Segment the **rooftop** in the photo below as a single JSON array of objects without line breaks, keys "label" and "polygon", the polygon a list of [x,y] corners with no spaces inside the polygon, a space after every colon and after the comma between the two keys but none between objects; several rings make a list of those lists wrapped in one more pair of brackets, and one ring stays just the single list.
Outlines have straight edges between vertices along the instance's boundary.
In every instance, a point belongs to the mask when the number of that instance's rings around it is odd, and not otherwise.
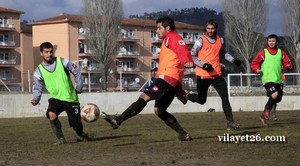
[{"label": "rooftop", "polygon": [[[81,23],[82,21],[82,15],[69,14],[65,13],[61,13],[61,14],[57,16],[44,19],[35,21],[30,24],[34,25],[51,24],[58,23],[69,22],[74,22]],[[150,27],[156,27],[156,20],[145,19],[133,18],[125,18],[121,20],[121,24],[127,26],[131,26]],[[190,24],[177,21],[176,22],[175,20],[176,28],[183,29],[202,29],[204,30],[205,28],[201,26],[195,25]]]}]

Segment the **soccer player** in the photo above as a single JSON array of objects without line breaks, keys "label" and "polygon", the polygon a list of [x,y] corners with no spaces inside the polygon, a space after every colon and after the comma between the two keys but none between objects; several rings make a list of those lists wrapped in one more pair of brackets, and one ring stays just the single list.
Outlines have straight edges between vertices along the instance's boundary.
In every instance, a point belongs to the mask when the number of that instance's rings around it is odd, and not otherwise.
[{"label": "soccer player", "polygon": [[261,75],[262,82],[266,90],[267,94],[268,100],[265,106],[264,111],[260,117],[259,117],[263,125],[266,126],[268,125],[266,121],[270,118],[270,112],[272,109],[275,114],[277,104],[282,100],[283,92],[283,79],[285,79],[283,74],[282,69],[287,70],[292,70],[293,66],[286,52],[277,47],[278,41],[278,35],[272,34],[267,37],[267,46],[263,50],[259,51],[251,63],[251,68],[253,72]]},{"label": "soccer player", "polygon": [[[64,58],[56,57],[54,55],[53,45],[49,42],[45,42],[40,45],[40,54],[42,58],[42,63],[38,65],[34,72],[33,98],[30,103],[34,106],[37,105],[41,99],[43,86],[45,87],[49,93],[51,97],[48,101],[49,103],[46,115],[50,122],[51,127],[58,140],[58,141],[55,145],[63,144],[67,143],[63,134],[61,123],[58,117],[63,111],[66,111],[68,118],[70,127],[74,127],[73,128],[79,137],[77,141],[82,141],[85,139],[90,140],[89,136],[83,132],[83,125],[81,121],[80,110],[80,105],[77,94],[81,93],[83,85],[83,80],[81,76],[80,69],[73,63]],[[70,77],[71,72],[75,78],[76,88],[74,88],[73,84]]]},{"label": "soccer player", "polygon": [[222,106],[225,116],[227,120],[227,130],[238,129],[240,125],[234,122],[232,113],[232,109],[228,98],[227,87],[226,83],[222,75],[220,60],[220,56],[225,56],[226,60],[240,67],[241,61],[232,57],[227,51],[225,47],[223,38],[217,35],[217,31],[218,25],[216,21],[212,19],[206,21],[206,30],[205,35],[199,38],[195,43],[191,51],[192,57],[194,62],[196,66],[197,88],[198,94],[194,93],[190,93],[187,95],[187,99],[193,102],[196,102],[202,105],[206,103],[207,97],[207,92],[210,85],[214,87],[221,98],[222,102]]},{"label": "soccer player", "polygon": [[159,60],[158,69],[156,74],[156,78],[153,82],[149,87],[145,89],[136,102],[132,103],[121,115],[116,116],[112,115],[107,115],[104,111],[105,120],[110,123],[113,129],[117,129],[124,121],[138,114],[142,111],[149,101],[155,100],[154,112],[159,118],[165,122],[165,124],[178,133],[180,141],[188,141],[192,140],[191,136],[184,130],[174,116],[167,111],[167,109],[173,100],[175,96],[177,89],[182,89],[181,85],[184,74],[185,67],[193,67],[193,62],[189,50],[181,36],[176,32],[174,20],[168,17],[164,17],[156,20],[157,28],[156,32],[161,39],[163,39],[161,49]]}]

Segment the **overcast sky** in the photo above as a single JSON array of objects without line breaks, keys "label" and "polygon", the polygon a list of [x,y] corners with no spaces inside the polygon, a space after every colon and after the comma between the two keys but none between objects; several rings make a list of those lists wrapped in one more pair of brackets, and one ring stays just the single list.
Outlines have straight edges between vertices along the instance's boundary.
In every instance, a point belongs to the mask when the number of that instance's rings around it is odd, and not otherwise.
[{"label": "overcast sky", "polygon": [[[25,12],[21,16],[21,20],[37,20],[57,16],[59,13],[80,14],[82,5],[82,0],[0,0],[0,6],[14,9],[19,10]],[[176,9],[188,8],[197,7],[205,7],[216,11],[221,13],[221,4],[224,0],[123,0],[123,8],[125,17],[136,14],[142,15],[145,12],[152,12],[161,11],[169,9],[173,10]],[[278,0],[267,0],[269,7],[269,22],[267,28],[267,34],[274,33],[281,34],[280,21],[280,12],[278,8]]]}]

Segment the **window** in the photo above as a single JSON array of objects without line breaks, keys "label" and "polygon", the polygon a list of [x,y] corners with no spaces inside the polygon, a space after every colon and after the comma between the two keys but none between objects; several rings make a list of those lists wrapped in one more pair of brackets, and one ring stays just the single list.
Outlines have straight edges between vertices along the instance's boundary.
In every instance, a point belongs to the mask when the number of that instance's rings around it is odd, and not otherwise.
[{"label": "window", "polygon": [[187,32],[183,32],[183,38],[186,39],[188,38],[188,33]]},{"label": "window", "polygon": [[4,35],[0,35],[0,42],[7,42],[8,40],[8,35],[6,34]]},{"label": "window", "polygon": [[160,46],[151,46],[151,53],[154,53],[159,54],[160,52]]},{"label": "window", "polygon": [[133,51],[133,46],[131,45],[127,45],[123,46],[125,47],[127,51]]},{"label": "window", "polygon": [[151,30],[151,38],[156,38],[157,35],[155,30]]},{"label": "window", "polygon": [[116,61],[116,66],[119,67],[125,67],[132,68],[134,63],[133,61]]},{"label": "window", "polygon": [[0,60],[9,60],[9,53],[5,52],[6,53],[0,53]]},{"label": "window", "polygon": [[78,43],[78,47],[79,53],[85,53],[85,52],[84,49],[85,51],[85,47],[84,43]]},{"label": "window", "polygon": [[0,72],[1,76],[0,74],[1,78],[1,79],[5,80],[9,79],[10,72],[7,70],[1,70]]},{"label": "window", "polygon": [[133,35],[133,30],[131,28],[129,31],[128,29],[128,33],[127,31],[129,37],[132,37]]},{"label": "window", "polygon": [[151,69],[156,68],[154,67],[158,67],[158,62],[156,61],[152,61],[151,64]]},{"label": "window", "polygon": [[6,17],[0,17],[0,24],[4,24],[2,25],[8,24],[8,18]]},{"label": "window", "polygon": [[200,34],[197,33],[193,33],[193,40],[197,40],[199,37],[198,35]]}]

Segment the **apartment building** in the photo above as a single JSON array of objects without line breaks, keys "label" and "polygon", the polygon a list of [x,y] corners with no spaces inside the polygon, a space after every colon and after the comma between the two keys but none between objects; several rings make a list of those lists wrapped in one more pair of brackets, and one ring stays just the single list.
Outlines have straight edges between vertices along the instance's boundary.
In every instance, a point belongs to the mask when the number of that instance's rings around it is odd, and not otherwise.
[{"label": "apartment building", "polygon": [[[90,92],[94,91],[102,91],[101,86],[102,81],[100,67],[91,54],[85,43],[85,30],[82,24],[82,16],[70,14],[62,13],[57,16],[33,22],[29,25],[21,25],[20,21],[20,17],[23,12],[12,9],[4,8],[0,7],[0,91],[20,91],[31,92],[33,80],[32,75],[35,68],[42,60],[39,53],[39,46],[42,42],[49,41],[55,46],[55,55],[68,59],[78,64],[84,78],[84,91]],[[159,56],[161,41],[156,34],[156,24],[155,20],[138,19],[122,19],[119,32],[119,37],[117,40],[119,47],[116,53],[114,65],[108,79],[108,91],[135,91],[140,90],[145,83],[151,78],[151,69],[157,66],[157,60]],[[176,22],[176,26],[178,33],[182,35],[187,44],[191,47],[196,39],[205,32],[203,27],[192,25],[180,22]],[[195,87],[194,70],[187,68],[185,82],[189,89]]]},{"label": "apartment building", "polygon": [[0,7],[0,91],[22,91],[22,75],[23,71],[21,63],[21,57],[23,56],[20,49],[21,45],[20,38],[21,29],[20,24],[20,17],[23,12],[12,9]]},{"label": "apartment building", "polygon": [[[156,20],[138,19],[122,19],[119,33],[119,37],[117,40],[119,47],[116,53],[114,67],[113,65],[108,80],[108,91],[138,91],[148,81],[151,76],[151,69],[157,66],[157,60],[159,56],[161,42],[156,33]],[[77,63],[80,66],[82,74],[84,78],[84,91],[101,91],[101,72],[99,64],[93,60],[93,55],[90,54],[89,48],[87,48],[85,41],[85,30],[82,24],[82,16],[80,15],[61,13],[60,15],[53,17],[33,22],[32,25],[33,39],[33,54],[39,54],[38,48],[41,43],[47,41],[51,42],[54,46],[56,55],[70,60]],[[180,22],[176,22],[176,27],[179,34],[182,35],[187,44],[191,47],[196,39],[204,33],[204,27],[197,26]],[[195,88],[196,82],[194,78],[195,73],[194,69],[187,69],[185,81],[189,88]]]}]

